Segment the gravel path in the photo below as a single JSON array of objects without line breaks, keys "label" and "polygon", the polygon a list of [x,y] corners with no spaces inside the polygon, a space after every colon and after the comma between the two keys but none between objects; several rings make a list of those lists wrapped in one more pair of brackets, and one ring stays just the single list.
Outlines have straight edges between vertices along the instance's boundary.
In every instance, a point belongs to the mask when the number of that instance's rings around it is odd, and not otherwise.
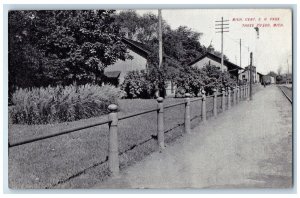
[{"label": "gravel path", "polygon": [[205,126],[201,125],[193,129],[193,133],[185,136],[166,148],[163,153],[153,153],[138,163],[124,170],[118,178],[111,178],[105,182],[99,183],[93,188],[287,188],[292,187],[292,106],[276,86],[268,86],[255,94],[252,101],[244,101],[235,107],[225,113],[221,114],[215,119],[210,119]]}]

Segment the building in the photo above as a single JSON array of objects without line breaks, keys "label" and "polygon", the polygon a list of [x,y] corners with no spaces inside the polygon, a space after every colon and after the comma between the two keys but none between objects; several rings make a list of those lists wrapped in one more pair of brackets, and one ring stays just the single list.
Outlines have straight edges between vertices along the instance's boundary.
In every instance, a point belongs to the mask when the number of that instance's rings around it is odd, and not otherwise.
[{"label": "building", "polygon": [[[250,81],[250,66],[248,66],[239,74],[239,78],[240,82],[249,83]],[[254,66],[252,66],[252,82],[254,83],[258,83],[262,81],[262,76],[264,76],[260,73],[256,72],[256,67]]]},{"label": "building", "polygon": [[[116,63],[105,68],[104,73],[105,76],[104,83],[109,83],[118,86],[124,82],[124,79],[126,75],[129,71],[137,71],[146,70],[147,72],[148,66],[148,58],[151,53],[151,52],[148,47],[144,44],[127,38],[122,38],[122,42],[127,45],[129,52],[129,54],[134,58],[130,59],[132,60],[128,59],[124,61],[119,59]],[[173,81],[167,81],[165,90],[166,92],[166,96],[175,96],[176,86]],[[169,59],[171,58],[165,55],[164,56],[164,61],[165,59]]]},{"label": "building", "polygon": [[262,83],[263,81],[263,77],[264,75],[258,72],[257,73],[257,82]]},{"label": "building", "polygon": [[[221,68],[221,57],[220,57],[209,52],[208,52],[203,55],[197,58],[188,64],[188,66],[196,67],[200,69],[207,65],[213,65],[218,67]],[[231,74],[237,79],[238,79],[239,74],[239,70],[242,70],[242,68],[226,60],[224,60],[224,66],[223,70],[226,71],[227,71]]]},{"label": "building", "polygon": [[104,72],[105,78],[104,82],[113,84],[117,86],[123,83],[124,82],[124,78],[129,71],[143,70],[147,70],[148,61],[148,57],[150,53],[150,52],[147,47],[143,44],[139,42],[135,41],[125,38],[123,38],[122,41],[128,47],[129,53],[133,58],[132,59],[128,59],[124,61],[123,60],[119,60],[115,63],[105,68]]}]

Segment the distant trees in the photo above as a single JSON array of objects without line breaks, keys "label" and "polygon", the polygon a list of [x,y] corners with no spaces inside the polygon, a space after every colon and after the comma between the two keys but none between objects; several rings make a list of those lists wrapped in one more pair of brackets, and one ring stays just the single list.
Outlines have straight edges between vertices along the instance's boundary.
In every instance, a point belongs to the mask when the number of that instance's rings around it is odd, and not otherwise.
[{"label": "distant trees", "polygon": [[114,63],[119,59],[125,60],[132,57],[128,55],[126,46],[121,41],[122,36],[120,32],[120,27],[115,21],[113,10],[55,10],[51,11],[13,11],[9,12],[9,77],[10,92],[17,87],[35,87],[60,84],[67,85],[74,83],[80,84],[91,83],[100,83],[103,76],[103,72],[105,67]]},{"label": "distant trees", "polygon": [[276,79],[277,74],[273,71],[270,71],[267,75],[274,77]]}]

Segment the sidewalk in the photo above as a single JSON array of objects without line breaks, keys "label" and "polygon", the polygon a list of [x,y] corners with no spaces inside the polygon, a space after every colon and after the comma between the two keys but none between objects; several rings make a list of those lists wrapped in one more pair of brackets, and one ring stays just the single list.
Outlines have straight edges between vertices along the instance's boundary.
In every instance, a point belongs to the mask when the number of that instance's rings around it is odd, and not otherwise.
[{"label": "sidewalk", "polygon": [[221,114],[215,119],[210,119],[205,126],[201,125],[193,129],[192,135],[186,135],[170,146],[167,146],[163,153],[154,153],[147,157],[143,160],[121,172],[120,178],[111,178],[103,183],[95,185],[94,188],[255,188],[269,187],[274,188],[284,188],[291,187],[292,177],[292,109],[291,105],[276,86],[268,86],[255,94],[252,101],[243,101],[226,112]]}]

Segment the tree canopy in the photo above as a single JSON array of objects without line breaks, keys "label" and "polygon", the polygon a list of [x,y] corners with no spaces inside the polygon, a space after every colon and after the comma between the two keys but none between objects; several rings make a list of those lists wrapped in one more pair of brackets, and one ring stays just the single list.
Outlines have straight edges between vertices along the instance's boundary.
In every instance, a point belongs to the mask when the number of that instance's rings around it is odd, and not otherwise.
[{"label": "tree canopy", "polygon": [[103,76],[104,68],[114,63],[119,59],[124,60],[130,58],[125,45],[121,42],[122,36],[119,25],[115,23],[114,10],[54,10],[50,11],[9,11],[9,81],[11,90],[17,87],[26,87],[43,86],[61,84],[65,85],[74,83],[83,84],[88,82],[93,83],[100,83]]}]

